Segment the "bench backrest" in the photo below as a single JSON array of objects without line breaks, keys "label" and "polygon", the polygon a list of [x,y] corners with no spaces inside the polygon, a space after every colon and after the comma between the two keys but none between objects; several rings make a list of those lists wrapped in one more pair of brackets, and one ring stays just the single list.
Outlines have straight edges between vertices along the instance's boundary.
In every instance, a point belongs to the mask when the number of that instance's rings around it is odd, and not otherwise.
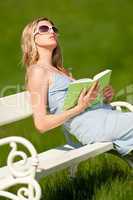
[{"label": "bench backrest", "polygon": [[3,125],[23,119],[32,115],[32,110],[30,100],[30,93],[27,91],[22,91],[24,92],[15,93],[17,94],[10,95],[3,97],[0,98],[0,125]]}]

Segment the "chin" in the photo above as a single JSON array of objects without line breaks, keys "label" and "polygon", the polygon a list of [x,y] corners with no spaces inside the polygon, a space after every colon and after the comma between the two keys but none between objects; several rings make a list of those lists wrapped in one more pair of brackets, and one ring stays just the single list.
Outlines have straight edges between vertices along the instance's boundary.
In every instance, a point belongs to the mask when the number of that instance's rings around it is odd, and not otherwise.
[{"label": "chin", "polygon": [[57,44],[55,42],[54,44],[52,43],[50,44],[45,45],[47,44],[44,45],[40,45],[41,48],[51,49],[54,50],[57,46]]},{"label": "chin", "polygon": [[55,42],[51,43],[48,45],[48,46],[54,49],[57,47],[57,43]]}]

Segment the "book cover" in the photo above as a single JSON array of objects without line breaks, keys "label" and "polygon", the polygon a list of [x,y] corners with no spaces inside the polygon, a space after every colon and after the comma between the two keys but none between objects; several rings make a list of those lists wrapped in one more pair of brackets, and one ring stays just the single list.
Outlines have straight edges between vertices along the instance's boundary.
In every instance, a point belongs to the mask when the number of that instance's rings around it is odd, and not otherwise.
[{"label": "book cover", "polygon": [[99,92],[96,98],[91,104],[91,106],[92,106],[98,103],[102,103],[103,101],[103,91],[104,87],[105,87],[109,84],[112,71],[113,70],[108,69],[96,74],[93,78],[93,79],[88,78],[84,78],[76,80],[75,80],[69,84],[68,88],[64,101],[64,110],[65,110],[69,109],[73,107],[77,104],[80,94],[83,89],[84,88],[89,89],[96,80],[100,81],[99,82]]}]

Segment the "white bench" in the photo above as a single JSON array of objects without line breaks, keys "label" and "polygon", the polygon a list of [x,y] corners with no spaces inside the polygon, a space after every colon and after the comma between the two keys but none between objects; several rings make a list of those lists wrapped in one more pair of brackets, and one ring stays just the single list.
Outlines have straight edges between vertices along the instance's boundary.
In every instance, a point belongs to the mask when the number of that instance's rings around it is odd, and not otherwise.
[{"label": "white bench", "polygon": [[[71,141],[69,137],[69,133],[65,130],[64,131],[67,140],[67,144],[38,154],[35,149],[31,142],[22,137],[11,136],[0,139],[0,146],[7,144],[9,144],[11,148],[7,158],[7,165],[0,168],[0,196],[6,197],[10,199],[17,200],[27,200],[25,199],[34,200],[39,200],[41,197],[41,190],[40,186],[38,182],[40,178],[48,175],[54,172],[62,169],[69,168],[70,170],[70,174],[73,178],[76,172],[78,164],[82,161],[108,151],[113,150],[113,144],[110,142],[98,143],[90,144],[82,146],[81,144],[76,144]],[[27,90],[19,93],[0,98],[0,126],[7,124],[23,119],[32,115],[32,111],[30,101],[30,96]],[[111,104],[121,111],[121,107],[125,107],[129,109],[127,110],[133,111],[133,107],[131,104],[124,102],[113,102]],[[22,184],[27,185],[19,188],[16,194],[11,193],[7,189],[18,184]],[[26,147],[30,154],[30,156],[27,156],[26,152],[18,149],[17,148],[20,144]],[[18,156],[22,158],[20,161],[14,162],[14,159]]]}]

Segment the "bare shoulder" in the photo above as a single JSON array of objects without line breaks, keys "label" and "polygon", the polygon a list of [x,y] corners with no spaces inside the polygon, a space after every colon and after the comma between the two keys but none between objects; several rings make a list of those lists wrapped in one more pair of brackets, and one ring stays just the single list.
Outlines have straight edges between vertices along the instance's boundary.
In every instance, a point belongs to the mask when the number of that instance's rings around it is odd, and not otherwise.
[{"label": "bare shoulder", "polygon": [[40,66],[36,64],[32,65],[31,64],[28,68],[28,76],[31,77],[38,78],[42,78],[42,80],[44,80],[47,81],[45,80],[49,81],[49,77],[50,75],[48,70],[43,67]]},{"label": "bare shoulder", "polygon": [[40,73],[44,74],[48,71],[44,68],[36,64],[32,64],[34,65],[30,65],[28,68],[28,74],[33,74],[37,73],[40,74],[38,73],[42,74]]}]

